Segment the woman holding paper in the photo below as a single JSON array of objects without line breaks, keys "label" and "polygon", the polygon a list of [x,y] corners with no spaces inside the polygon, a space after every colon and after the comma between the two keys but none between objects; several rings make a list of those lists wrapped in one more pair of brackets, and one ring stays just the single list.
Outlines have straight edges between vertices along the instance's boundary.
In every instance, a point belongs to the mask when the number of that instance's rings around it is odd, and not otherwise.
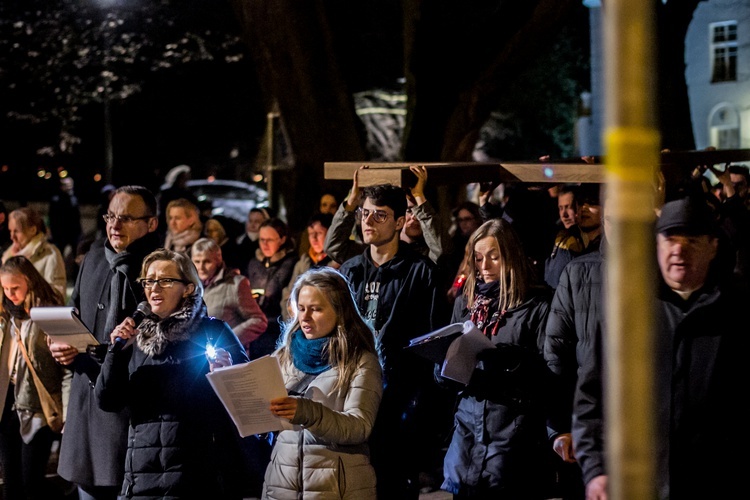
[{"label": "woman holding paper", "polygon": [[[0,282],[4,293],[0,307],[0,395],[4,404],[0,418],[0,463],[4,477],[4,499],[37,498],[49,498],[52,493],[45,477],[53,440],[59,439],[64,415],[63,402],[63,379],[72,374],[54,361],[47,345],[46,336],[29,317],[30,308],[38,306],[59,306],[63,304],[63,298],[59,291],[51,286],[25,256],[9,257],[0,268]],[[43,405],[42,398],[50,404]]]},{"label": "woman holding paper", "polygon": [[492,219],[481,225],[470,237],[468,259],[469,270],[462,293],[455,301],[452,322],[472,321],[496,346],[480,353],[468,386],[459,386],[459,401],[454,420],[454,433],[444,460],[444,481],[441,488],[452,493],[456,499],[481,498],[537,499],[550,498],[547,494],[553,478],[547,467],[550,446],[547,441],[544,389],[548,375],[542,352],[545,328],[549,305],[549,294],[533,286],[532,271],[518,236],[509,223],[501,219]]},{"label": "woman holding paper", "polygon": [[105,358],[95,390],[99,406],[106,411],[118,411],[125,407],[131,414],[125,469],[125,477],[120,494],[121,498],[158,497],[189,498],[241,498],[239,487],[240,471],[239,439],[234,426],[205,376],[211,369],[247,361],[246,353],[234,333],[225,322],[207,317],[202,285],[196,269],[188,256],[161,248],[145,257],[139,280],[152,311],[137,327],[133,318],[127,318],[115,328],[111,335],[112,345],[119,339],[126,341],[122,349],[110,349]]},{"label": "woman holding paper", "polygon": [[300,492],[313,492],[321,498],[376,499],[375,472],[370,464],[368,441],[378,410],[382,393],[382,375],[372,332],[360,316],[345,277],[332,268],[325,267],[306,271],[295,282],[290,298],[295,314],[285,329],[282,346],[274,354],[279,360],[289,396],[271,400],[271,412],[295,425],[294,429],[279,432],[265,478],[262,498],[273,499],[297,498]]}]

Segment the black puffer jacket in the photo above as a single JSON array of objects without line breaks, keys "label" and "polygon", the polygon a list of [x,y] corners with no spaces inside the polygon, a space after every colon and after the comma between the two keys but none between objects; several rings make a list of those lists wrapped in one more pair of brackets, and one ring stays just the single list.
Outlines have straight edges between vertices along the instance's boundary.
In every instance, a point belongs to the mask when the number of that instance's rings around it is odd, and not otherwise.
[{"label": "black puffer jacket", "polygon": [[[207,342],[230,351],[234,364],[247,361],[244,349],[231,329],[222,321],[206,317],[202,299],[197,295],[183,308],[167,318],[157,322],[146,318],[139,328],[138,344],[116,353],[108,353],[96,385],[96,394],[99,405],[104,411],[117,411],[126,406],[131,412],[127,454],[124,464],[125,476],[119,498],[241,498],[236,482],[241,477],[237,430],[204,375],[210,370],[205,353]],[[152,334],[147,341],[144,332]]]},{"label": "black puffer jacket", "polygon": [[[556,376],[554,388],[551,392],[554,400],[551,410],[549,424],[556,433],[570,432],[574,401],[576,408],[574,436],[576,457],[582,469],[585,483],[604,472],[604,452],[602,444],[601,424],[602,406],[593,402],[588,394],[601,395],[601,379],[603,371],[601,353],[602,332],[604,325],[604,260],[601,252],[597,251],[575,259],[565,267],[554,295],[547,324],[544,354],[549,367]],[[575,399],[576,385],[584,391],[578,390]],[[596,426],[596,432],[588,426]]]},{"label": "black puffer jacket", "polygon": [[[467,387],[462,391],[455,416],[453,437],[444,461],[444,481],[441,488],[455,494],[479,495],[483,498],[493,494],[500,498],[545,498],[545,489],[551,480],[551,473],[546,464],[549,448],[547,440],[545,386],[549,379],[549,373],[544,362],[542,351],[549,304],[549,295],[541,291],[518,307],[508,311],[501,317],[497,333],[490,338],[497,347],[483,352]],[[466,296],[462,295],[456,300],[452,322],[460,322],[470,319]],[[490,310],[496,310],[497,304],[490,305]]]}]

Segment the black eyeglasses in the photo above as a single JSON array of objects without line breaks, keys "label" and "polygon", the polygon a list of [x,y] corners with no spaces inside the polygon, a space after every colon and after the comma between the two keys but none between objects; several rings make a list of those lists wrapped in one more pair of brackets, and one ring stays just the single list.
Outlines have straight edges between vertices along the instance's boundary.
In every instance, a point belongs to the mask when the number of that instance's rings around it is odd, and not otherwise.
[{"label": "black eyeglasses", "polygon": [[356,214],[357,218],[361,221],[365,220],[372,215],[373,220],[377,223],[384,223],[388,219],[389,215],[388,213],[382,210],[373,210],[365,209],[360,207],[356,210]]},{"label": "black eyeglasses", "polygon": [[123,224],[127,224],[132,223],[139,220],[146,220],[150,219],[155,216],[150,215],[139,217],[135,217],[127,215],[117,215],[109,213],[102,216],[104,221],[108,223],[114,224],[119,221]]},{"label": "black eyeglasses", "polygon": [[157,283],[162,289],[172,288],[175,283],[189,284],[186,280],[175,278],[162,278],[157,280],[141,278],[137,280],[140,285],[145,289],[152,289]]}]

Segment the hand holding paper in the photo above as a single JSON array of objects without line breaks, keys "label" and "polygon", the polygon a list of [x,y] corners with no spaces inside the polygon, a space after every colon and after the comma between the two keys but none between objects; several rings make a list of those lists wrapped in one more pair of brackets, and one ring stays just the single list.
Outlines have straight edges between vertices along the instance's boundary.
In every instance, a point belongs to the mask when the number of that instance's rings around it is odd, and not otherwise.
[{"label": "hand holding paper", "polygon": [[291,429],[292,425],[271,412],[271,400],[288,396],[277,358],[268,355],[247,363],[239,364],[224,368],[219,368],[206,375],[215,392],[224,405],[242,437],[283,429]]},{"label": "hand holding paper", "polygon": [[463,383],[468,384],[477,361],[477,356],[481,351],[494,348],[494,344],[470,321],[462,323],[455,323],[434,331],[429,334],[413,339],[406,348],[432,361],[442,364],[441,371],[441,376]]}]

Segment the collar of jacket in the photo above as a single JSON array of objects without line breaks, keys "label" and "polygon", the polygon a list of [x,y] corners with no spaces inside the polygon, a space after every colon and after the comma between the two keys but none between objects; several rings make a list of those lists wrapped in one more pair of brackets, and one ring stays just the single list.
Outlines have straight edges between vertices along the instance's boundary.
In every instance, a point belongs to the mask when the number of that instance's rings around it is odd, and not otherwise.
[{"label": "collar of jacket", "polygon": [[180,308],[169,316],[162,319],[151,316],[144,319],[138,329],[137,344],[140,349],[150,356],[157,356],[165,352],[168,345],[188,339],[195,327],[206,315],[206,308],[201,294],[195,293],[186,299]]},{"label": "collar of jacket", "polygon": [[292,250],[283,248],[269,258],[265,257],[260,248],[256,249],[256,258],[262,262],[266,266],[264,267],[269,267],[270,265],[275,264],[285,258]]}]

